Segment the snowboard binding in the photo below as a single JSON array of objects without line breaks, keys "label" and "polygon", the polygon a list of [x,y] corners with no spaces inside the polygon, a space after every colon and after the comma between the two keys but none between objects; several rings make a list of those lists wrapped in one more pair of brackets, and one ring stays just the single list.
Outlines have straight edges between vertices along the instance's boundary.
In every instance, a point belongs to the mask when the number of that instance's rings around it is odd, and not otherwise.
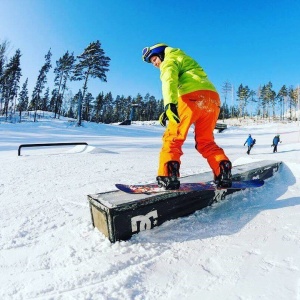
[{"label": "snowboard binding", "polygon": [[231,173],[232,165],[230,161],[224,161],[221,161],[219,165],[220,167],[220,174],[217,176],[215,176],[215,180],[214,181],[217,187],[221,187],[223,188],[232,186],[232,175]]},{"label": "snowboard binding", "polygon": [[156,179],[158,183],[158,186],[161,187],[165,188],[167,190],[174,190],[179,189],[180,185],[180,181],[178,180],[179,174],[179,170],[180,166],[179,162],[175,161],[170,161],[167,163],[168,175],[170,176],[157,176]]}]

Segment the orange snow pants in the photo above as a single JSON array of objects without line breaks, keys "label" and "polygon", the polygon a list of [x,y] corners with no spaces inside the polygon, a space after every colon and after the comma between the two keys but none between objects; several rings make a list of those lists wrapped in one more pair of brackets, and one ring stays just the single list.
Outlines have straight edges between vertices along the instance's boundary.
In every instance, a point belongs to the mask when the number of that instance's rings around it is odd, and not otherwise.
[{"label": "orange snow pants", "polygon": [[214,174],[216,176],[220,175],[219,162],[223,160],[229,160],[222,149],[215,143],[213,133],[220,111],[220,100],[217,92],[205,90],[199,90],[179,97],[178,102],[178,112],[181,122],[177,124],[173,122],[169,122],[166,130],[163,136],[163,145],[160,153],[159,162],[158,176],[168,176],[167,162],[172,161],[177,161],[181,163],[180,158],[183,153],[182,150],[182,146],[187,137],[188,131],[191,125],[194,124],[195,142],[195,147],[200,154],[206,159]]}]

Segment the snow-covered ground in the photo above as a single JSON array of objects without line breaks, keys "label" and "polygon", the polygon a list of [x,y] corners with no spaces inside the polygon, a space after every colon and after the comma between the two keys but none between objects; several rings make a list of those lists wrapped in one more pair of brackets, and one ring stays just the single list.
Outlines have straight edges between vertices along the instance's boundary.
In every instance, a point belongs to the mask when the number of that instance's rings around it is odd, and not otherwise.
[{"label": "snow-covered ground", "polygon": [[[230,126],[225,132],[215,134],[217,143],[223,147],[235,165],[258,160],[278,160],[284,163],[281,171],[261,188],[235,193],[221,202],[184,218],[173,220],[151,230],[138,233],[129,241],[112,244],[96,229],[92,227],[87,195],[114,190],[114,183],[144,183],[154,181],[158,164],[158,158],[163,130],[156,122],[142,123],[125,126],[84,123],[83,127],[78,128],[66,120],[43,119],[36,123],[30,122],[19,124],[0,123],[0,299],[214,299],[240,299],[245,300],[268,299],[300,299],[300,126],[296,123],[283,124],[279,123],[247,123],[243,126]],[[183,150],[181,174],[186,175],[209,171],[207,163],[194,149],[193,133],[191,129]],[[79,146],[36,148],[22,148],[21,157],[17,155],[18,145],[28,143],[47,143],[52,142],[88,142],[88,147]],[[243,145],[249,133],[258,141],[249,157]],[[281,135],[282,143],[278,147],[278,153],[273,154],[271,146],[273,137],[277,134]]]}]

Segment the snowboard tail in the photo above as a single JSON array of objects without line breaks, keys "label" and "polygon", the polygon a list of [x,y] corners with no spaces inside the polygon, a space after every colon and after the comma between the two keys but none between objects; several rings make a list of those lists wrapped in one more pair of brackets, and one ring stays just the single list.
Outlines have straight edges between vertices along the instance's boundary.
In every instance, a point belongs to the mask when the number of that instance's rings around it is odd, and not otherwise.
[{"label": "snowboard tail", "polygon": [[255,180],[237,181],[233,181],[231,187],[217,187],[213,181],[208,182],[188,183],[181,183],[179,189],[173,190],[166,190],[162,187],[160,187],[156,184],[134,185],[118,184],[114,184],[118,189],[124,192],[132,194],[144,194],[167,193],[171,193],[190,192],[210,190],[223,190],[234,189],[238,190],[243,189],[260,187],[264,185],[264,181],[259,179],[253,179]]}]

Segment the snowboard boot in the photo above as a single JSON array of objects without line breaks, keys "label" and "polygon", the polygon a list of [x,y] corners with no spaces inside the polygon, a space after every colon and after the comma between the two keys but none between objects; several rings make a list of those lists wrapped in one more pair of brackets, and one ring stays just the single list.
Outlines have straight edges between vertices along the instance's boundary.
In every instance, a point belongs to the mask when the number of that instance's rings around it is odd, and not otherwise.
[{"label": "snowboard boot", "polygon": [[220,174],[217,176],[215,176],[215,180],[214,180],[217,187],[223,187],[221,188],[231,187],[232,183],[232,175],[231,173],[232,165],[230,161],[222,160],[219,165],[220,167]]},{"label": "snowboard boot", "polygon": [[180,166],[179,162],[175,161],[170,161],[167,163],[168,175],[169,176],[157,176],[156,178],[159,187],[163,187],[167,190],[172,190],[179,189],[180,185],[180,181],[178,180],[179,174],[179,170]]}]

